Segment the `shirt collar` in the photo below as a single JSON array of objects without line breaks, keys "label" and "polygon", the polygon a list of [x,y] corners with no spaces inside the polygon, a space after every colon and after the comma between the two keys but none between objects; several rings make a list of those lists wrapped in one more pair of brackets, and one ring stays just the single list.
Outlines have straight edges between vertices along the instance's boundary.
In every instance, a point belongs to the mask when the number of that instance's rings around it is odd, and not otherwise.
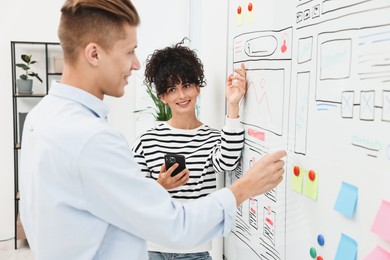
[{"label": "shirt collar", "polygon": [[68,85],[55,81],[53,81],[49,91],[49,95],[52,95],[72,100],[76,102],[81,104],[86,107],[99,118],[107,119],[107,117],[109,110],[106,104],[101,100],[95,96],[79,88]]}]

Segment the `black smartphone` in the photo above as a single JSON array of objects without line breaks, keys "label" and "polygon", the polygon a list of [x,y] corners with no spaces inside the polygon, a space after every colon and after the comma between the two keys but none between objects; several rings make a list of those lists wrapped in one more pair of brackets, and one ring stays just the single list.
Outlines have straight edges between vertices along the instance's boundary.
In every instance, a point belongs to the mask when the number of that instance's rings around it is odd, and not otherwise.
[{"label": "black smartphone", "polygon": [[167,154],[164,156],[166,168],[168,170],[173,164],[177,163],[180,165],[172,172],[171,176],[175,176],[186,168],[185,159],[186,158],[182,155],[172,154]]}]

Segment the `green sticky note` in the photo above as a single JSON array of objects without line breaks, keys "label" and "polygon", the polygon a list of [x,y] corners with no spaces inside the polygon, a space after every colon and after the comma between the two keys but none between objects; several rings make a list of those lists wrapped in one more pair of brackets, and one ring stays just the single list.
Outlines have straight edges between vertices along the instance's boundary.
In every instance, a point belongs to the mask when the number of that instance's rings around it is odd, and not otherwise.
[{"label": "green sticky note", "polygon": [[303,181],[303,176],[306,174],[304,170],[302,169],[301,168],[298,176],[296,176],[293,172],[291,180],[292,191],[293,190],[298,193],[302,193]]},{"label": "green sticky note", "polygon": [[304,194],[308,197],[314,200],[317,200],[318,190],[318,176],[317,172],[311,171],[307,171],[305,174],[305,179]]}]

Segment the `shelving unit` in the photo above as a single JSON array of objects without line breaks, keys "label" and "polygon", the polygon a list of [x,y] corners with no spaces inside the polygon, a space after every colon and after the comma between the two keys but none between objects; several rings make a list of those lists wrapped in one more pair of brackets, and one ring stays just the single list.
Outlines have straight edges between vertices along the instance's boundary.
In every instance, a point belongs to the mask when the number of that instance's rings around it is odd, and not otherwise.
[{"label": "shelving unit", "polygon": [[[15,222],[15,249],[17,249],[17,241],[21,239],[26,239],[22,225],[20,222],[19,213],[19,202],[20,198],[19,187],[19,167],[20,151],[22,143],[21,137],[24,120],[23,118],[44,96],[48,94],[52,80],[58,80],[62,74],[62,71],[58,71],[58,68],[56,68],[54,59],[62,56],[62,50],[60,44],[55,42],[38,42],[16,41],[11,41],[11,54],[12,80],[13,118],[13,130],[14,140],[13,144],[14,156],[14,190],[15,210],[14,214]],[[32,55],[33,60],[37,60],[37,63],[31,65],[31,70],[39,74],[43,82],[42,83],[34,78],[33,81],[33,93],[29,94],[22,94],[17,91],[17,80],[20,74],[25,72],[14,65],[22,62],[21,57],[22,54]]]}]

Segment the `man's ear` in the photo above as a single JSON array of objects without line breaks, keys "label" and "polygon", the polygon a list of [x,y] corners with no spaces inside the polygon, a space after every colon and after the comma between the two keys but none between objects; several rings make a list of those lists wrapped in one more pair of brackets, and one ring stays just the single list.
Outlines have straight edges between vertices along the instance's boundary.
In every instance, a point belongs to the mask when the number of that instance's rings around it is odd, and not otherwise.
[{"label": "man's ear", "polygon": [[96,43],[90,42],[84,49],[84,55],[88,63],[92,65],[92,66],[96,66],[98,65],[100,60],[98,59],[100,58],[99,53],[100,49],[98,45]]}]

